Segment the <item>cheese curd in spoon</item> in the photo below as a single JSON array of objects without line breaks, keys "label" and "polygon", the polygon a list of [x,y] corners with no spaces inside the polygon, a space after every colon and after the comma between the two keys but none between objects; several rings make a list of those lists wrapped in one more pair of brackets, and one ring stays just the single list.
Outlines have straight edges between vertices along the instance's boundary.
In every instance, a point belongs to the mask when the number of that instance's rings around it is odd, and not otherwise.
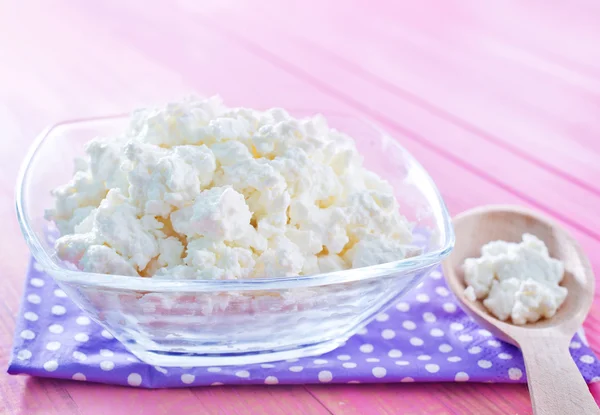
[{"label": "cheese curd in spoon", "polygon": [[464,261],[464,277],[467,285],[465,296],[472,301],[483,300],[483,304],[494,316],[503,321],[511,319],[513,323],[519,325],[536,322],[542,318],[553,317],[566,298],[568,292],[566,288],[559,285],[564,275],[564,266],[562,262],[549,256],[548,249],[542,240],[530,234],[523,234],[521,243],[513,243],[502,241],[493,241],[481,247],[481,258],[469,258]]},{"label": "cheese curd in spoon", "polygon": [[169,279],[228,279],[297,276],[368,266],[402,259],[411,252],[408,247],[412,239],[411,226],[401,214],[391,185],[364,167],[353,139],[329,127],[322,115],[298,120],[279,108],[263,111],[226,107],[217,96],[203,100],[190,98],[158,108],[148,108],[134,111],[128,129],[118,136],[95,138],[86,145],[84,157],[75,162],[76,171],[71,181],[54,190],[55,207],[46,211],[46,217],[56,223],[61,234],[56,243],[57,257],[73,263],[83,271]]}]

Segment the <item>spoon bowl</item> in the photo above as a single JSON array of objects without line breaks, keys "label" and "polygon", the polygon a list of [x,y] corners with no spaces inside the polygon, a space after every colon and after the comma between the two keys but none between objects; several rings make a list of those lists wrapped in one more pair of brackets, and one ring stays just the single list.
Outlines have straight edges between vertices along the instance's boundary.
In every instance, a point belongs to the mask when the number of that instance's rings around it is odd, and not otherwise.
[{"label": "spoon bowl", "polygon": [[[565,230],[553,221],[531,210],[513,206],[485,206],[462,213],[454,219],[456,241],[455,248],[442,265],[447,284],[457,298],[463,309],[481,325],[497,337],[520,348],[523,352],[532,402],[535,414],[591,414],[600,413],[577,367],[569,354],[570,341],[583,322],[591,307],[594,297],[595,279],[588,259],[575,239]],[[473,302],[466,298],[464,291],[466,287],[462,265],[465,259],[479,257],[481,247],[488,242],[499,240],[510,242],[520,242],[523,233],[533,234],[543,241],[548,248],[550,256],[562,261],[565,267],[565,274],[561,285],[568,289],[567,298],[554,317],[523,325],[515,325],[508,321],[502,321],[490,314],[480,301]]]}]

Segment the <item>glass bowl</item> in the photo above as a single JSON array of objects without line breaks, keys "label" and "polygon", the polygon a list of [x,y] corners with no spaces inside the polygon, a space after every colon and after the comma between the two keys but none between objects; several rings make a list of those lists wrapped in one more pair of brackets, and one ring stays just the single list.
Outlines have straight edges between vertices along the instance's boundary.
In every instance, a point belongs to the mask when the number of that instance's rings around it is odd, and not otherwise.
[{"label": "glass bowl", "polygon": [[[423,247],[419,255],[380,265],[315,275],[266,279],[174,281],[90,273],[74,269],[56,258],[53,241],[57,234],[54,224],[44,220],[44,210],[54,205],[49,191],[71,179],[74,158],[83,154],[84,144],[93,137],[122,133],[128,124],[128,116],[113,116],[64,122],[47,129],[34,143],[24,163],[17,185],[17,214],[24,237],[35,259],[76,304],[111,333],[142,361],[159,366],[209,366],[260,363],[322,354],[334,349],[368,323],[379,312],[411,289],[449,254],[454,244],[454,235],[450,217],[435,184],[420,164],[390,136],[368,121],[350,116],[321,112],[327,118],[329,125],[354,137],[367,167],[389,181],[395,191],[403,215],[414,224],[413,242]],[[320,111],[290,111],[296,118],[312,115]]]}]

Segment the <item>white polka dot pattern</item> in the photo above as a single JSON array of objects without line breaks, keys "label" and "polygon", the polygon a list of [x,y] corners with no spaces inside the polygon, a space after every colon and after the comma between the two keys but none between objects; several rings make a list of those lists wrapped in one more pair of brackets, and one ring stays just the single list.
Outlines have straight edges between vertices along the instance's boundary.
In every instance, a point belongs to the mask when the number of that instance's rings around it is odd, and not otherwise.
[{"label": "white polka dot pattern", "polygon": [[29,311],[27,312],[25,312],[23,316],[26,320],[31,321],[37,321],[39,317],[36,313]]},{"label": "white polka dot pattern", "polygon": [[61,346],[61,343],[56,341],[53,341],[46,344],[46,349],[50,351],[54,351],[58,350]]},{"label": "white polka dot pattern", "polygon": [[372,374],[377,378],[382,378],[386,376],[387,371],[385,368],[381,367],[376,367],[372,369]]},{"label": "white polka dot pattern", "polygon": [[395,349],[391,349],[388,353],[388,356],[391,358],[398,358],[402,356],[402,352],[399,350]]},{"label": "white polka dot pattern", "polygon": [[113,369],[115,365],[114,362],[110,361],[101,361],[100,364],[100,368],[105,371],[109,371]]},{"label": "white polka dot pattern", "polygon": [[452,346],[444,343],[445,344],[441,344],[438,348],[439,351],[443,353],[448,353],[453,350]]},{"label": "white polka dot pattern", "polygon": [[43,364],[44,369],[49,372],[53,372],[53,371],[57,370],[58,366],[59,366],[57,361],[55,360],[51,360],[46,362]]},{"label": "white polka dot pattern", "polygon": [[76,324],[84,326],[87,325],[89,325],[91,321],[87,316],[80,316],[76,318]]},{"label": "white polka dot pattern", "polygon": [[521,369],[519,368],[510,368],[508,371],[508,375],[511,380],[520,380],[522,377],[523,373]]},{"label": "white polka dot pattern", "polygon": [[492,362],[491,362],[487,360],[479,360],[477,364],[478,364],[478,366],[484,369],[488,369],[492,367]]},{"label": "white polka dot pattern", "polygon": [[452,313],[456,312],[457,308],[455,304],[451,303],[444,303],[443,306],[443,310],[447,312],[448,313]]},{"label": "white polka dot pattern", "polygon": [[437,318],[436,317],[432,312],[425,312],[422,317],[425,322],[431,323],[435,322]]},{"label": "white polka dot pattern", "polygon": [[425,367],[426,370],[431,373],[437,373],[440,369],[440,367],[436,364],[426,364]]},{"label": "white polka dot pattern", "polygon": [[441,329],[437,328],[432,328],[430,332],[430,335],[434,337],[443,337],[445,333]]},{"label": "white polka dot pattern", "polygon": [[72,375],[72,379],[78,381],[85,381],[87,380],[85,375],[82,373],[78,372]]},{"label": "white polka dot pattern", "polygon": [[278,378],[274,376],[267,376],[264,383],[270,385],[274,385],[279,383]]},{"label": "white polka dot pattern", "polygon": [[442,278],[443,275],[442,274],[439,270],[435,270],[431,272],[430,277],[430,278],[438,280]]},{"label": "white polka dot pattern", "polygon": [[72,355],[75,359],[80,361],[84,361],[87,359],[87,355],[82,352],[78,351],[74,351]]},{"label": "white polka dot pattern", "polygon": [[407,330],[413,330],[417,327],[415,323],[409,320],[407,320],[402,323],[403,328],[404,328]]},{"label": "white polka dot pattern", "polygon": [[382,338],[388,340],[393,339],[396,335],[395,331],[391,329],[386,329],[382,331]]},{"label": "white polka dot pattern", "polygon": [[42,287],[44,284],[44,280],[43,280],[39,278],[31,278],[30,280],[30,284],[35,287]]},{"label": "white polka dot pattern", "polygon": [[140,374],[136,373],[130,373],[127,378],[127,382],[130,386],[134,386],[135,387],[140,386],[142,382],[142,378]]},{"label": "white polka dot pattern", "polygon": [[481,347],[478,346],[474,346],[468,349],[468,353],[473,354],[477,354],[481,353],[482,350]]},{"label": "white polka dot pattern", "polygon": [[111,350],[107,349],[100,349],[99,353],[100,353],[101,356],[106,357],[112,357],[114,354]]},{"label": "white polka dot pattern", "polygon": [[101,332],[101,336],[107,339],[113,339],[114,337],[111,333],[106,330],[102,330]]},{"label": "white polka dot pattern", "polygon": [[31,340],[35,338],[36,336],[34,332],[30,330],[27,329],[22,331],[21,330],[20,337],[26,340]]},{"label": "white polka dot pattern", "polygon": [[595,361],[594,357],[593,357],[589,355],[584,355],[580,357],[580,361],[584,363],[589,364],[593,363]]},{"label": "white polka dot pattern", "polygon": [[[422,286],[411,291],[400,301],[376,314],[372,322],[332,352],[319,356],[242,366],[165,368],[146,365],[127,352],[113,336],[73,304],[48,276],[32,267],[26,288],[23,310],[18,321],[15,348],[9,369],[13,373],[45,373],[49,376],[80,381],[113,383],[135,387],[182,387],[202,385],[244,384],[337,383],[401,382],[429,381],[526,382],[521,354],[517,349],[498,340],[488,331],[479,327],[458,307],[439,270],[435,270]],[[577,334],[570,343],[570,351],[587,381],[600,379],[600,364],[588,347]]]},{"label": "white polka dot pattern", "polygon": [[449,296],[450,293],[447,288],[446,288],[442,286],[438,286],[437,288],[436,286],[435,292],[440,296],[445,297]]},{"label": "white polka dot pattern", "polygon": [[64,329],[64,328],[62,325],[58,324],[53,324],[48,327],[49,332],[50,332],[54,334],[59,334],[63,333]]},{"label": "white polka dot pattern", "polygon": [[37,294],[29,294],[27,297],[27,301],[32,304],[40,304],[41,302],[41,297]]},{"label": "white polka dot pattern", "polygon": [[460,382],[464,382],[469,380],[469,376],[467,373],[463,372],[457,372],[455,376],[455,381]]},{"label": "white polka dot pattern", "polygon": [[385,313],[381,313],[376,316],[376,321],[380,322],[384,322],[388,320],[389,320],[389,315]]},{"label": "white polka dot pattern", "polygon": [[424,293],[421,293],[416,296],[416,300],[422,303],[427,303],[431,300],[430,299],[428,295]]},{"label": "white polka dot pattern", "polygon": [[417,337],[411,337],[410,340],[409,339],[411,345],[416,346],[422,346],[424,343],[422,339]]},{"label": "white polka dot pattern", "polygon": [[66,313],[66,309],[64,306],[58,305],[54,305],[51,310],[52,314],[57,315],[55,316],[60,316]]},{"label": "white polka dot pattern", "polygon": [[191,374],[186,373],[181,375],[181,380],[184,384],[188,385],[193,383],[195,379],[195,376]]},{"label": "white polka dot pattern", "polygon": [[464,330],[464,325],[460,323],[456,322],[452,322],[450,325],[451,330],[456,331]]},{"label": "white polka dot pattern", "polygon": [[396,305],[396,309],[401,312],[406,312],[410,310],[410,306],[408,303],[404,302],[401,302]]},{"label": "white polka dot pattern", "polygon": [[359,347],[359,350],[364,353],[371,353],[374,349],[374,347],[370,344],[364,344]]},{"label": "white polka dot pattern", "polygon": [[318,380],[321,382],[325,383],[330,382],[333,378],[333,376],[331,372],[326,370],[322,371],[321,370],[318,374]]}]

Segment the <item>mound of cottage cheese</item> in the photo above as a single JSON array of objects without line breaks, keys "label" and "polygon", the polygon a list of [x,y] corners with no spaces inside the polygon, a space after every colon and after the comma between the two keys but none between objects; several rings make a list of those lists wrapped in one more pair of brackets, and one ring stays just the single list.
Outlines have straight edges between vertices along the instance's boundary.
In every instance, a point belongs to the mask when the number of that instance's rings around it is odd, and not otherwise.
[{"label": "mound of cottage cheese", "polygon": [[465,295],[470,301],[483,300],[483,305],[497,318],[504,321],[510,318],[514,324],[522,325],[554,316],[564,301],[568,292],[566,288],[559,285],[564,275],[564,263],[549,256],[548,249],[542,240],[530,234],[523,234],[521,243],[511,243],[503,241],[493,241],[481,247],[481,258],[469,258],[464,261],[464,278],[467,285]]},{"label": "mound of cottage cheese", "polygon": [[329,127],[322,116],[296,120],[284,110],[276,108],[262,112],[244,108],[227,108],[217,96],[204,100],[190,98],[158,108],[141,109],[133,112],[128,130],[119,136],[95,138],[86,145],[84,157],[75,161],[75,173],[70,182],[54,190],[55,208],[46,211],[46,218],[55,222],[61,235],[56,242],[57,256],[88,272],[171,279],[220,279],[265,278],[314,274],[367,266],[399,260],[407,255],[412,236],[409,224],[401,214],[391,185],[362,166],[362,159],[350,137]]}]

